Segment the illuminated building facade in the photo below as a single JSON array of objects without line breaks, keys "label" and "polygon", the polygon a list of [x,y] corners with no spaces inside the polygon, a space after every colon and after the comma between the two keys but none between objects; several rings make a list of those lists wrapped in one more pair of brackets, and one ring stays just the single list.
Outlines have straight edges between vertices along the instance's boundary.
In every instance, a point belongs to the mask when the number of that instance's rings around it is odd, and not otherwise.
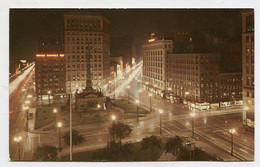
[{"label": "illuminated building facade", "polygon": [[219,91],[220,103],[220,107],[227,107],[237,105],[241,105],[243,104],[242,99],[242,74],[241,72],[239,73],[220,73],[219,78]]},{"label": "illuminated building facade", "polygon": [[63,54],[56,54],[58,53],[52,54],[44,54],[40,53],[42,54],[36,54],[35,61],[35,71],[36,91],[36,96],[38,101],[65,97],[65,67],[65,55]]},{"label": "illuminated building facade", "polygon": [[254,75],[254,11],[252,10],[247,10],[242,12],[242,59],[243,67],[242,65],[243,77],[243,103],[244,107],[243,112],[243,124],[250,127],[254,127]]},{"label": "illuminated building facade", "polygon": [[166,95],[164,94],[165,90],[166,84],[165,85],[166,79],[166,63],[165,65],[167,55],[172,53],[173,47],[173,41],[171,40],[160,39],[157,37],[152,33],[150,38],[147,43],[146,43],[142,46],[143,66],[143,82],[147,88],[162,96]]},{"label": "illuminated building facade", "polygon": [[167,93],[173,101],[181,101],[185,102],[187,101],[191,102],[191,107],[198,109],[208,109],[211,103],[218,103],[219,97],[218,88],[219,66],[219,61],[220,57],[219,54],[211,53],[184,53],[180,54],[168,54],[166,57],[166,88]]},{"label": "illuminated building facade", "polygon": [[81,90],[86,87],[87,65],[87,51],[89,51],[92,57],[91,62],[91,78],[94,89],[100,89],[106,83],[109,76],[110,66],[110,36],[108,33],[108,27],[110,23],[106,18],[98,15],[89,15],[80,13],[78,14],[64,14],[64,36],[66,59],[66,93],[75,93],[76,89]]}]

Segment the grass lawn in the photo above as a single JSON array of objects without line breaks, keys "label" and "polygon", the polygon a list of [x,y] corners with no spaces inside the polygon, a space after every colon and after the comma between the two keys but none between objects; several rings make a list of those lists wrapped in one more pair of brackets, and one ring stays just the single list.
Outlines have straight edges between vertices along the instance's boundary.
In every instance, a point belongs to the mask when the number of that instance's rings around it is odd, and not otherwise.
[{"label": "grass lawn", "polygon": [[[130,103],[127,102],[129,101],[122,99],[118,100],[113,101],[113,105],[114,104],[117,106],[121,107],[125,112],[125,114],[130,113],[135,113],[137,112],[137,108],[136,104]],[[147,113],[149,112],[144,109],[139,107],[138,112],[141,114]]]},{"label": "grass lawn", "polygon": [[54,116],[53,111],[54,107],[40,107],[42,108],[37,108],[36,115],[36,120],[35,129],[38,129],[49,124],[54,121],[55,117],[55,114]]},{"label": "grass lawn", "polygon": [[[101,122],[106,121],[109,119],[104,116],[100,116],[100,118],[99,117],[95,114],[92,115],[87,117],[83,116],[85,114],[75,113],[71,113],[73,114],[72,117],[73,118],[72,121],[73,126],[89,124],[94,123],[98,123],[99,119],[100,119],[100,123]],[[69,113],[65,113],[62,117],[62,121],[64,122],[64,127],[69,126]]]},{"label": "grass lawn", "polygon": [[[73,154],[73,160],[76,161],[151,161],[157,158],[162,150],[158,148],[154,149],[153,155],[150,149],[146,150],[141,150],[140,147],[141,147],[140,142],[136,142],[138,143],[134,143],[130,144],[130,151],[121,156],[113,156],[110,152],[106,152],[106,148],[101,149],[97,150],[89,151],[78,153]],[[64,161],[68,161],[69,160],[69,156],[70,155],[62,157],[63,162]],[[163,147],[164,146],[160,147],[163,148]]]}]

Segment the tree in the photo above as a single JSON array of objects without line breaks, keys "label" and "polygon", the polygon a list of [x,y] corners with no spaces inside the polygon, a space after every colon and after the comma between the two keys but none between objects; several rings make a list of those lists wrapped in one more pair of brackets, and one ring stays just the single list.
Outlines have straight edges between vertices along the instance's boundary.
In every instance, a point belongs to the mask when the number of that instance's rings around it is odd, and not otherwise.
[{"label": "tree", "polygon": [[124,138],[128,137],[131,133],[133,129],[132,126],[124,124],[120,122],[116,123],[113,123],[111,127],[109,127],[109,132],[111,136],[113,136],[114,141],[116,139],[120,140],[119,141],[120,147],[121,145],[121,140]]},{"label": "tree", "polygon": [[157,148],[161,148],[161,140],[159,139],[157,139],[157,137],[153,135],[152,136],[143,138],[141,144],[141,149],[144,150],[151,148],[149,149],[151,149],[152,157],[154,157],[154,149]]},{"label": "tree", "polygon": [[[72,141],[73,145],[77,145],[83,142],[84,141],[84,137],[80,134],[79,133],[77,130],[73,129],[72,130]],[[70,145],[70,131],[68,131],[63,135],[62,139],[63,138],[65,142],[65,145],[68,145],[66,146]]]},{"label": "tree", "polygon": [[38,146],[36,149],[36,151],[33,156],[33,160],[44,161],[54,161],[58,159],[58,150],[55,146],[44,144],[42,146]]},{"label": "tree", "polygon": [[178,155],[180,151],[180,150],[183,146],[182,145],[182,141],[181,137],[177,136],[176,137],[169,140],[166,144],[165,149],[166,153],[172,153],[174,155]]}]

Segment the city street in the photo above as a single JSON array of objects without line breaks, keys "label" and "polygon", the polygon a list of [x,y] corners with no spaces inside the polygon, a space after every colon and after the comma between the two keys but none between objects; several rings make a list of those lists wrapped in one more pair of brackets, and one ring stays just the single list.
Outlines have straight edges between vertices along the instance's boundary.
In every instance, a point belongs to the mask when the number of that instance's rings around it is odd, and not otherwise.
[{"label": "city street", "polygon": [[[18,160],[18,149],[17,144],[14,140],[14,137],[22,136],[22,139],[19,144],[20,144],[21,159],[25,159],[23,157],[24,144],[28,136],[27,137],[27,132],[24,131],[25,126],[26,122],[26,110],[24,109],[25,105],[24,103],[26,99],[26,97],[30,89],[33,89],[33,78],[35,74],[34,67],[34,65],[33,65],[23,72],[24,73],[19,76],[10,83],[9,94],[9,143],[10,159],[14,160]],[[33,102],[31,102],[32,103],[26,106],[30,108]]]},{"label": "city street", "polygon": [[[194,120],[196,145],[206,151],[225,160],[254,160],[254,138],[253,133],[244,131],[241,123],[242,111],[242,107],[223,110],[198,111]],[[123,140],[123,142],[134,142],[141,141],[143,138],[154,134],[160,136],[159,115],[158,110],[162,108],[163,112],[162,127],[163,137],[172,137],[176,135],[191,137],[191,122],[190,111],[181,104],[170,104],[169,101],[158,96],[156,99],[152,96],[152,106],[153,112],[150,118],[142,119],[138,122],[134,119],[128,120],[123,120],[121,121],[131,125],[135,128],[134,129],[130,137]],[[92,124],[74,127],[72,128],[79,130],[85,139],[85,142],[73,148],[73,153],[105,147],[109,139],[108,128],[111,124],[111,122],[105,122],[100,125],[96,124]],[[29,133],[28,142],[24,142],[25,154],[22,155],[33,153],[34,149],[39,145],[45,143],[58,146],[58,135],[53,132],[42,132],[37,134]],[[140,74],[140,69],[138,68],[132,73],[136,75],[131,79],[130,98],[132,102],[139,97],[137,90],[141,88],[139,82],[133,78],[138,78]],[[141,105],[148,110],[150,105],[150,97],[148,97],[147,92],[143,90],[142,94]],[[234,136],[234,156],[230,156],[231,143],[229,129],[235,127],[237,132]],[[122,83],[123,86],[116,88],[117,95],[126,95],[125,87],[130,83],[129,79]],[[69,148],[65,147],[62,152],[63,155],[69,154]],[[67,128],[63,128],[62,133],[69,130]]]}]

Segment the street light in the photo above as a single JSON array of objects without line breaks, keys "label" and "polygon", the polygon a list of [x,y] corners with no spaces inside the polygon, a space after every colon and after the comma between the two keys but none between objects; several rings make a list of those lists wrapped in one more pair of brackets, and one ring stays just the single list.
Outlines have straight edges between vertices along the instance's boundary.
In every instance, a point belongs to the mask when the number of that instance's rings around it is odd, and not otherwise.
[{"label": "street light", "polygon": [[116,77],[114,72],[114,99],[116,99]]},{"label": "street light", "polygon": [[130,103],[129,100],[129,89],[132,87],[129,85],[126,87],[128,91],[128,103]]},{"label": "street light", "polygon": [[138,91],[139,95],[140,105],[141,108],[141,97],[142,89],[139,89]]},{"label": "street light", "polygon": [[62,148],[61,145],[61,141],[60,132],[61,134],[60,130],[62,126],[62,122],[58,122],[57,125],[57,126],[59,130],[59,145],[58,149],[60,153]]},{"label": "street light", "polygon": [[97,105],[98,113],[98,123],[100,127],[101,118],[100,117],[100,111],[101,105],[99,104]]},{"label": "street light", "polygon": [[114,115],[111,116],[112,124],[113,124],[116,119],[116,116]]},{"label": "street light", "polygon": [[137,121],[139,121],[139,114],[138,116],[139,112],[139,106],[137,105],[141,102],[138,100],[134,101],[136,102],[137,108]]},{"label": "street light", "polygon": [[50,97],[51,91],[49,89],[48,93],[48,97],[49,103],[50,106]]},{"label": "street light", "polygon": [[148,95],[150,98],[150,112],[152,112],[152,106],[151,101],[152,93],[149,93]]},{"label": "street light", "polygon": [[233,157],[233,147],[234,143],[233,140],[233,136],[236,132],[236,129],[233,128],[229,130],[229,132],[231,135],[231,154]]},{"label": "street light", "polygon": [[191,92],[187,92],[183,93],[185,94],[185,99],[187,106],[188,104],[187,99],[187,95],[191,94],[189,93]]},{"label": "street light", "polygon": [[100,103],[99,105],[98,103],[97,108],[100,109],[101,107]]},{"label": "street light", "polygon": [[196,113],[195,112],[191,112],[190,115],[192,118],[192,136],[194,139],[194,118],[196,115]]},{"label": "street light", "polygon": [[[115,119],[116,121],[116,117],[113,113],[113,115],[111,115],[112,124],[111,129],[114,124]],[[115,135],[113,135],[113,141],[115,141]],[[109,138],[109,140],[110,140],[110,139]]]},{"label": "street light", "polygon": [[[157,94],[156,89],[155,90],[155,98],[156,100],[156,96]],[[156,83],[154,86],[156,88],[157,87]]]},{"label": "street light", "polygon": [[[57,123],[57,108],[56,110],[54,107],[53,112],[55,115],[55,126]],[[56,126],[55,128],[55,133],[56,131]]]},{"label": "street light", "polygon": [[14,137],[14,141],[17,142],[18,154],[18,158],[20,161],[20,142],[22,139],[22,137],[20,136],[16,137]]},{"label": "street light", "polygon": [[159,109],[160,119],[160,135],[162,135],[162,118],[163,110],[161,109]]}]

